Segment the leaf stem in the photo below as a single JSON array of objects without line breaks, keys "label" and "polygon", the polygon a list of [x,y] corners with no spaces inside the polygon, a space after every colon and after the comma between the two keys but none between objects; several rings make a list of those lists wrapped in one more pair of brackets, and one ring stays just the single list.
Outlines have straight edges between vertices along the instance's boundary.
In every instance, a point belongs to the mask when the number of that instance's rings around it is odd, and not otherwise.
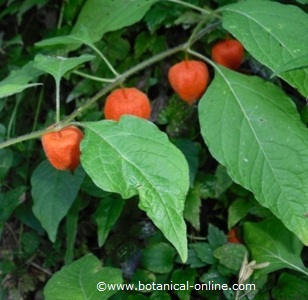
[{"label": "leaf stem", "polygon": [[96,76],[90,75],[86,73],[76,70],[74,71],[73,72],[73,73],[82,77],[90,79],[95,81],[111,83],[115,81],[115,79],[101,78]]},{"label": "leaf stem", "polygon": [[219,70],[216,64],[211,60],[205,56],[199,53],[194,51],[189,48],[188,50],[187,48],[187,52],[203,60],[213,67],[215,70],[219,71]]},{"label": "leaf stem", "polygon": [[103,60],[111,71],[115,76],[116,78],[120,76],[120,74],[116,71],[108,60],[100,50],[92,43],[88,43],[88,46],[92,48]]},{"label": "leaf stem", "polygon": [[59,124],[60,122],[60,80],[62,79],[58,78],[55,78],[56,90],[56,124]]}]

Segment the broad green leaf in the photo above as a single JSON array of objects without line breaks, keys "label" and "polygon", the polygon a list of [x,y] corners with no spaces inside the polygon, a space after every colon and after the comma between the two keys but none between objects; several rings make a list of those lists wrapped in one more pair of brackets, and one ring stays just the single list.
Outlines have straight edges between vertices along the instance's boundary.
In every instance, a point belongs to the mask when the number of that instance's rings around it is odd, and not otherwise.
[{"label": "broad green leaf", "polygon": [[13,95],[14,94],[19,93],[28,88],[40,85],[43,85],[40,83],[34,83],[32,84],[21,84],[23,85],[17,84],[7,84],[0,86],[0,98],[2,98]]},{"label": "broad green leaf", "polygon": [[[223,14],[223,26],[242,43],[245,48],[252,56],[275,72],[275,73],[288,62],[307,53],[308,35],[308,14],[295,6],[289,5],[285,5],[272,1],[261,1],[242,1],[238,3],[223,7],[221,10]],[[304,96],[308,97],[308,68],[294,70],[282,73],[279,75],[291,85],[300,91]]]},{"label": "broad green leaf", "polygon": [[272,289],[271,293],[274,300],[280,300],[299,299],[303,299],[307,298],[308,290],[308,281],[303,278],[302,278],[297,275],[286,273],[284,273],[280,275],[280,276],[277,283],[273,289]]},{"label": "broad green leaf", "polygon": [[123,116],[119,122],[109,121],[92,122],[84,123],[85,129],[85,136],[81,144],[81,161],[83,166],[96,185],[106,191],[118,193],[125,199],[139,194],[139,207],[144,210],[158,228],[161,229],[166,238],[175,246],[184,262],[187,256],[186,226],[183,217],[184,203],[189,184],[188,168],[187,163],[183,155],[154,124],[143,119],[131,116]]},{"label": "broad green leaf", "polygon": [[275,72],[277,72],[277,74],[292,70],[300,68],[307,68],[308,66],[308,53],[306,53],[289,61],[279,69]]},{"label": "broad green leaf", "polygon": [[79,167],[73,175],[68,171],[59,171],[52,167],[47,160],[44,160],[34,171],[31,178],[32,195],[34,204],[33,208],[33,212],[47,232],[50,239],[53,243],[55,241],[59,223],[67,214],[77,195],[81,184],[85,175],[84,171]]},{"label": "broad green leaf", "polygon": [[226,244],[216,249],[213,254],[214,254],[215,259],[216,257],[222,265],[230,269],[235,274],[237,274],[240,269],[241,266],[247,250],[245,246],[241,244],[229,243]]},{"label": "broad green leaf", "polygon": [[154,3],[158,2],[158,0],[103,0],[105,1],[97,0],[87,0],[79,15],[76,23],[71,33],[72,34],[79,32],[81,27],[86,27],[90,35],[91,41],[94,42],[100,40],[105,33],[113,31],[132,25],[142,19],[142,18]]},{"label": "broad green leaf", "polygon": [[146,269],[155,273],[159,273],[162,274],[171,272],[173,268],[175,255],[176,253],[174,249],[170,244],[164,243],[158,243],[142,251],[142,255],[141,262],[145,269]]},{"label": "broad green leaf", "polygon": [[296,236],[283,226],[283,224],[278,220],[273,218],[257,223],[250,222],[244,223],[244,238],[247,246],[252,254],[252,258],[258,263],[269,262],[271,265],[263,269],[257,271],[261,273],[269,273],[284,268],[289,268],[308,275],[308,271],[303,264],[301,258],[301,253],[303,246],[301,242]]},{"label": "broad green leaf", "polygon": [[203,97],[199,105],[199,113],[202,135],[212,154],[222,165],[226,166],[229,174],[233,180],[252,192],[259,203],[268,208],[283,222],[285,226],[295,233],[308,246],[308,218],[304,217],[308,209],[308,148],[307,131],[300,119],[293,102],[276,86],[257,77],[247,76],[219,67],[213,81]]},{"label": "broad green leaf", "polygon": [[55,79],[56,80],[60,80],[64,75],[67,72],[81,64],[88,61],[93,59],[95,57],[91,55],[84,54],[79,57],[72,57],[68,58],[64,57],[56,57],[46,56],[39,54],[35,57],[34,61],[35,63],[34,65],[36,68],[45,72],[52,75]]},{"label": "broad green leaf", "polygon": [[98,227],[98,244],[100,248],[104,243],[111,229],[114,225],[118,219],[121,213],[125,203],[121,198],[105,198],[100,201],[98,208],[96,209],[95,216],[95,220]]},{"label": "broad green leaf", "polygon": [[[47,283],[44,290],[45,300],[62,300],[66,299],[83,300],[102,300],[107,299],[117,292],[116,285],[122,283],[121,271],[118,269],[107,267],[102,267],[101,261],[93,255],[89,254],[76,261],[69,265],[64,267],[52,276],[52,277]],[[99,288],[107,287],[105,291],[99,291],[96,286],[100,283]],[[108,285],[113,286],[114,290],[111,288],[108,289]]]}]

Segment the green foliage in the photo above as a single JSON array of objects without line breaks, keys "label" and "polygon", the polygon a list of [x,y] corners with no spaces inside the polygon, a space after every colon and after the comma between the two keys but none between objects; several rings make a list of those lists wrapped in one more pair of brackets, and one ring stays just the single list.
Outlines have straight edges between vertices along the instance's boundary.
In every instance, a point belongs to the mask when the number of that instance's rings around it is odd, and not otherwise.
[{"label": "green foliage", "polygon": [[[275,72],[285,65],[290,60],[307,54],[306,41],[308,38],[308,17],[306,13],[297,7],[284,5],[270,1],[245,1],[247,2],[235,4],[222,8],[223,16],[223,26],[237,38],[241,41],[245,48],[252,56]],[[308,97],[308,85],[305,79],[307,76],[307,68],[288,71],[279,75],[291,85],[298,89],[304,96]],[[254,36],[254,32],[258,35],[256,39]],[[271,13],[275,11],[275,18]]]},{"label": "green foliage", "polygon": [[46,300],[54,300],[66,298],[66,299],[73,298],[77,300],[86,300],[107,299],[116,292],[107,290],[102,294],[96,287],[98,283],[101,283],[101,288],[109,284],[120,284],[122,281],[120,270],[114,268],[102,267],[100,262],[96,257],[91,254],[89,254],[69,265],[64,267],[54,275],[47,285],[44,292]]},{"label": "green foliage", "polygon": [[32,195],[34,203],[33,207],[33,211],[35,215],[41,223],[41,224],[47,232],[51,241],[55,241],[59,223],[67,214],[77,196],[81,183],[85,175],[83,170],[80,167],[73,175],[68,172],[62,172],[55,169],[45,160],[33,172],[31,179]]},{"label": "green foliage", "polygon": [[166,136],[151,123],[135,117],[123,116],[119,123],[112,121],[85,123],[86,133],[81,146],[81,161],[86,171],[97,185],[107,191],[119,193],[125,199],[130,198],[135,195],[139,195],[140,201],[139,207],[145,212],[178,250],[184,262],[187,256],[186,239],[184,235],[186,228],[182,215],[183,213],[185,196],[188,189],[188,170],[187,163],[182,153],[168,141]]},{"label": "green foliage", "polygon": [[[307,70],[308,18],[304,0],[292,1],[293,5],[286,5],[284,1],[182,0],[86,0],[54,2],[43,0],[11,1],[1,1],[0,23],[3,33],[0,37],[0,244],[0,299],[114,299],[228,299],[232,300],[305,299],[307,292],[308,238],[307,173],[308,168],[307,119]],[[46,160],[39,138],[46,133],[60,129],[69,125],[77,126],[85,132],[81,145],[81,165],[73,172],[55,170]],[[210,70],[210,82],[199,102],[190,105],[180,99],[171,88],[167,80],[169,67],[183,59],[203,60]],[[113,90],[122,87],[135,87],[146,93],[151,103],[152,112],[149,120],[124,115],[118,122],[103,119],[103,108],[106,96]],[[238,39],[245,47],[245,57],[237,73],[211,61],[211,49],[216,42],[229,36]],[[210,284],[227,285],[227,290],[208,288]],[[233,284],[247,284],[244,290],[236,291]],[[250,283],[257,289],[250,290]]]},{"label": "green foliage", "polygon": [[[211,85],[201,100],[199,110],[202,134],[213,156],[222,164],[226,166],[232,179],[253,192],[260,204],[268,208],[292,231],[296,233],[303,243],[308,243],[308,220],[305,216],[307,199],[305,192],[307,188],[308,151],[305,155],[308,147],[305,143],[306,130],[299,117],[293,102],[274,85],[255,77],[248,77],[223,68],[219,67]],[[221,123],[217,124],[217,119],[221,119]]]}]

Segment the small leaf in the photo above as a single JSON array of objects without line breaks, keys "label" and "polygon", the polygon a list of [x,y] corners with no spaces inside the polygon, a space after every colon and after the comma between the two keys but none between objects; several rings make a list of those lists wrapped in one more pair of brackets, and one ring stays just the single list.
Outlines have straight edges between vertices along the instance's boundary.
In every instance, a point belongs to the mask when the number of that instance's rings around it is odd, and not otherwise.
[{"label": "small leaf", "polygon": [[199,193],[199,185],[197,185],[192,189],[190,190],[186,198],[185,204],[184,215],[185,220],[186,220],[191,223],[191,225],[199,231],[200,229],[200,219],[201,199]]},{"label": "small leaf", "polygon": [[43,72],[34,67],[34,62],[30,61],[20,69],[11,71],[11,72],[5,79],[0,82],[0,91],[2,87],[3,86],[16,85],[20,86],[24,86],[29,82],[35,79],[41,75],[42,73]]},{"label": "small leaf", "polygon": [[171,272],[173,268],[175,255],[175,252],[173,247],[166,243],[158,243],[142,251],[142,257],[141,261],[143,266],[148,270],[153,272],[162,274]]},{"label": "small leaf", "polygon": [[246,200],[239,198],[240,199],[236,199],[229,207],[228,212],[228,229],[230,230],[232,228],[241,220],[247,215],[252,205],[251,203]]},{"label": "small leaf", "polygon": [[92,60],[96,56],[88,55],[84,54],[79,57],[72,57],[68,58],[64,57],[58,57],[44,56],[40,54],[37,54],[34,60],[35,62],[34,66],[38,69],[50,74],[54,77],[56,81],[59,81],[64,75],[67,72],[81,64],[88,61]]},{"label": "small leaf", "polygon": [[198,169],[199,164],[199,160],[198,156],[199,154],[199,150],[193,142],[189,140],[183,139],[176,139],[174,143],[183,153],[188,163],[189,167],[189,169],[190,187],[194,186],[195,177]]},{"label": "small leaf", "polygon": [[300,257],[303,245],[297,237],[283,226],[281,222],[275,218],[273,218],[257,223],[248,222],[244,223],[244,238],[247,245],[252,254],[252,258],[258,263],[268,262],[271,264],[264,269],[258,270],[261,274],[268,273],[284,268],[292,269],[308,275],[307,269],[304,266]]},{"label": "small leaf", "polygon": [[114,198],[105,198],[100,201],[98,208],[96,209],[95,216],[95,220],[98,227],[98,244],[100,248],[104,243],[108,235],[110,230],[116,222],[120,215],[124,206],[125,202],[120,198],[112,199]]},{"label": "small leaf", "polygon": [[13,161],[14,158],[13,153],[10,149],[1,149],[0,152],[0,178],[1,180],[5,178],[12,165]]},{"label": "small leaf", "polygon": [[175,292],[179,299],[183,300],[187,300],[191,299],[190,295],[193,290],[194,289],[187,289],[186,284],[186,282],[188,282],[190,287],[194,285],[196,281],[197,273],[195,269],[176,269],[172,274],[172,275],[171,279],[173,284],[178,284],[178,288]]},{"label": "small leaf", "polygon": [[281,300],[298,299],[304,299],[307,297],[308,291],[308,281],[304,278],[302,278],[297,275],[286,273],[282,273],[279,277],[278,281],[274,288],[272,289],[271,294],[272,292],[273,299]]},{"label": "small leaf", "polygon": [[213,255],[213,250],[210,245],[209,243],[204,243],[206,242],[201,243],[201,242],[199,243],[191,244],[190,247],[191,248],[195,251],[199,259],[203,262],[207,264],[213,264],[217,261],[216,260]]},{"label": "small leaf", "polygon": [[[65,299],[84,300],[102,300],[107,299],[117,292],[116,288],[113,290],[107,288],[108,284],[116,285],[122,283],[121,271],[118,269],[107,267],[101,267],[101,261],[91,254],[89,254],[76,261],[69,265],[64,267],[52,276],[52,277],[47,283],[44,290],[45,300],[61,300]],[[97,291],[97,284],[101,282],[106,284],[106,290],[102,291]],[[101,288],[105,286],[102,283]]]},{"label": "small leaf", "polygon": [[55,241],[59,223],[66,215],[74,201],[78,193],[81,184],[85,175],[84,171],[79,167],[72,176],[68,171],[59,171],[52,167],[47,160],[44,160],[34,171],[31,178],[32,195],[34,204],[33,208],[33,212],[47,232],[50,239],[53,243]]},{"label": "small leaf", "polygon": [[176,248],[185,262],[187,255],[186,226],[183,217],[184,203],[189,183],[187,163],[183,155],[153,123],[140,118],[126,115],[121,118],[119,123],[112,121],[89,122],[84,124],[85,128],[85,136],[81,144],[81,162],[86,171],[96,185],[106,191],[118,193],[125,199],[138,195],[140,199],[139,207],[144,210],[158,228],[162,230],[165,236]]},{"label": "small leaf", "polygon": [[219,229],[215,226],[211,224],[209,224],[208,231],[208,240],[211,247],[214,250],[219,247],[227,243],[227,239],[226,235],[223,231]]},{"label": "small leaf", "polygon": [[15,94],[19,93],[28,88],[40,85],[43,85],[40,83],[35,83],[31,84],[26,84],[22,85],[16,84],[7,84],[0,86],[0,98],[3,98]]},{"label": "small leaf", "polygon": [[[307,53],[308,35],[308,15],[298,7],[290,5],[286,5],[271,1],[241,1],[241,2],[223,7],[221,10],[223,14],[223,26],[242,43],[246,50],[256,59],[271,69],[276,73],[281,68],[288,62]],[[291,85],[299,90],[304,96],[308,97],[308,81],[306,80],[308,75],[308,68],[289,71],[279,75]]]},{"label": "small leaf", "polygon": [[233,274],[237,274],[240,269],[241,266],[244,258],[247,251],[245,246],[241,244],[229,243],[217,248],[214,252],[214,257],[217,258],[222,265],[232,270]]},{"label": "small leaf", "polygon": [[67,236],[66,241],[65,265],[72,263],[74,256],[75,243],[77,234],[78,226],[78,221],[80,205],[80,199],[77,197],[72,206],[68,212],[66,216],[66,234]]}]

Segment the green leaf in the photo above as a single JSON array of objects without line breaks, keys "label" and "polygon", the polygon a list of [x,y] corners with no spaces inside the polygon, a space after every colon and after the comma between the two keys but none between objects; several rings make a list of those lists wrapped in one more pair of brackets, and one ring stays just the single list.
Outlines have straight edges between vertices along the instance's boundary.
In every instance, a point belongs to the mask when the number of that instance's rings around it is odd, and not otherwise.
[{"label": "green leaf", "polygon": [[25,196],[26,188],[27,187],[21,186],[17,188],[10,191],[6,193],[0,193],[0,222],[5,222],[9,219],[16,208],[19,204],[21,204]]},{"label": "green leaf", "polygon": [[79,15],[76,23],[72,31],[72,34],[79,32],[81,27],[85,26],[90,34],[91,41],[94,42],[100,40],[105,33],[113,31],[132,25],[142,19],[142,18],[154,3],[158,2],[158,0],[103,0],[105,1],[97,0],[87,0]]},{"label": "green leaf", "polygon": [[252,257],[257,263],[270,262],[269,266],[257,271],[263,274],[272,272],[284,268],[292,269],[308,275],[307,269],[304,266],[300,257],[303,245],[297,237],[283,226],[279,220],[273,218],[257,223],[248,222],[244,223],[244,239],[247,246],[252,253]]},{"label": "green leaf", "polygon": [[226,166],[229,174],[233,180],[252,192],[259,203],[268,208],[283,222],[285,226],[295,233],[308,246],[308,218],[304,217],[308,209],[308,150],[307,131],[300,118],[292,101],[276,86],[257,77],[247,76],[219,67],[214,79],[199,104],[199,113],[202,135],[212,154],[222,165]]},{"label": "green leaf", "polygon": [[[101,266],[101,261],[91,254],[89,254],[67,266],[64,267],[52,276],[52,277],[47,283],[44,290],[45,300],[61,300],[65,299],[84,300],[100,300],[107,299],[117,292],[117,289],[114,290],[106,288],[106,290],[101,292],[97,290],[97,284],[103,281],[106,285],[111,284],[121,284],[122,280],[121,271],[118,269]],[[103,283],[100,287],[104,287]]]},{"label": "green leaf", "polygon": [[194,285],[196,281],[197,273],[195,269],[176,269],[172,274],[172,275],[171,279],[173,284],[178,284],[179,289],[174,291],[174,292],[178,297],[179,299],[183,300],[187,300],[191,299],[190,296],[192,289],[187,289],[186,286],[186,282],[189,282],[189,286],[193,286]]},{"label": "green leaf", "polygon": [[80,26],[79,31],[78,31],[73,34],[62,36],[55,37],[40,41],[35,44],[38,47],[43,47],[59,45],[66,45],[77,44],[79,47],[81,44],[85,44],[91,47],[95,46],[92,42],[87,29],[85,26]]},{"label": "green leaf", "polygon": [[38,69],[50,74],[54,77],[56,81],[59,81],[64,75],[67,72],[81,64],[88,61],[92,60],[95,56],[84,54],[79,57],[72,57],[68,58],[64,57],[56,57],[46,56],[39,54],[35,56],[34,62],[35,62],[34,66]]},{"label": "green leaf", "polygon": [[236,199],[234,202],[233,201],[229,207],[228,212],[228,228],[229,230],[233,227],[241,220],[247,215],[252,205],[251,203],[246,200],[239,198],[240,199]]},{"label": "green leaf", "polygon": [[12,165],[13,161],[14,158],[13,153],[10,149],[1,149],[0,152],[0,178],[1,180],[5,178]]},{"label": "green leaf", "polygon": [[219,247],[227,243],[227,239],[226,235],[223,231],[219,229],[215,226],[211,224],[209,224],[208,231],[208,240],[211,247],[214,250]]},{"label": "green leaf", "polygon": [[199,164],[199,160],[198,156],[199,154],[199,150],[193,142],[187,139],[178,139],[174,141],[174,143],[183,153],[188,163],[189,167],[189,169],[190,187],[194,186],[195,177],[198,169]]},{"label": "green leaf", "polygon": [[23,85],[15,84],[7,84],[0,86],[0,98],[2,98],[13,95],[14,94],[19,93],[28,88],[40,85],[43,85],[40,83],[34,83],[32,84],[27,84]]},{"label": "green leaf", "polygon": [[199,259],[203,262],[207,264],[213,264],[217,261],[216,260],[213,255],[213,250],[211,247],[209,243],[201,242],[193,244],[190,245],[190,247],[195,251]]},{"label": "green leaf", "polygon": [[[223,26],[242,43],[245,48],[251,55],[276,73],[288,62],[307,53],[308,35],[308,15],[296,6],[286,5],[271,1],[242,1],[238,3],[221,8],[223,15]],[[291,85],[300,91],[304,96],[308,97],[308,81],[306,80],[308,75],[308,68],[285,72],[279,75]]]},{"label": "green leaf", "polygon": [[201,203],[201,199],[199,193],[199,185],[197,185],[192,189],[190,190],[186,198],[185,204],[184,215],[185,220],[186,220],[191,223],[191,225],[199,231],[200,229],[200,217]]},{"label": "green leaf", "polygon": [[31,178],[32,195],[34,204],[33,208],[33,212],[47,232],[50,239],[53,243],[55,241],[59,223],[66,215],[77,196],[81,184],[85,175],[84,171],[79,167],[73,175],[68,171],[59,171],[52,167],[47,160],[44,160],[34,171]]},{"label": "green leaf", "polygon": [[11,71],[11,73],[5,79],[0,82],[0,89],[4,86],[14,85],[23,86],[24,86],[29,82],[40,76],[43,72],[34,67],[34,62],[30,61],[20,69]]},{"label": "green leaf", "polygon": [[175,246],[184,262],[187,256],[186,226],[183,217],[184,203],[189,183],[187,163],[183,155],[154,124],[143,119],[131,116],[123,116],[119,123],[112,121],[105,121],[84,123],[85,129],[85,136],[81,144],[81,161],[83,166],[96,185],[106,191],[118,193],[125,199],[138,195],[140,199],[139,207],[144,210],[157,227],[161,229],[166,238]]},{"label": "green leaf", "polygon": [[215,259],[216,257],[222,265],[230,269],[233,273],[233,274],[237,274],[242,264],[245,254],[247,251],[245,246],[241,244],[229,243],[226,244],[216,249],[213,254],[214,254]]},{"label": "green leaf", "polygon": [[279,278],[277,285],[272,289],[272,293],[273,299],[278,300],[300,299],[304,299],[307,297],[308,291],[308,281],[303,278],[301,278],[296,275],[286,273],[282,273]]},{"label": "green leaf", "polygon": [[80,199],[77,197],[67,214],[66,217],[66,244],[65,263],[66,265],[72,263],[74,256],[75,243],[77,234],[78,226],[78,220],[80,205]]},{"label": "green leaf", "polygon": [[100,248],[104,243],[111,229],[114,225],[118,219],[121,213],[125,203],[122,198],[104,198],[104,199],[100,201],[98,208],[96,209],[95,216],[95,220],[98,227],[98,244]]},{"label": "green leaf", "polygon": [[142,255],[141,262],[144,267],[148,270],[153,272],[156,273],[162,274],[171,272],[173,268],[175,255],[175,252],[173,247],[166,243],[158,243],[142,251]]}]

